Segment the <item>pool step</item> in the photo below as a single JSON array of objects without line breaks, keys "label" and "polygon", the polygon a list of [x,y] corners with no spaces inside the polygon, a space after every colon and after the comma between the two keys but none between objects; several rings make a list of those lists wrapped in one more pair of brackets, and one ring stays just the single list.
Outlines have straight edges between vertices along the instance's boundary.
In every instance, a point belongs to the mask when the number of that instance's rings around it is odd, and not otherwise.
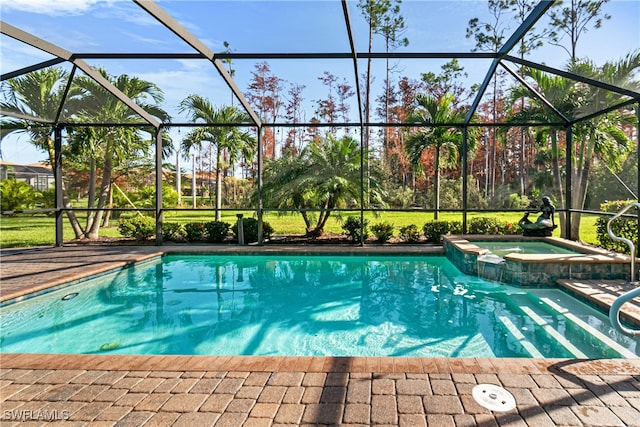
[{"label": "pool step", "polygon": [[[526,317],[520,326],[523,334],[527,337],[529,341],[537,345],[535,330],[542,332],[555,344],[565,349],[569,357],[584,358],[591,358],[592,345],[605,346],[612,350],[612,355],[616,354],[628,358],[638,358],[636,354],[610,337],[606,332],[610,326],[605,314],[592,319],[597,322],[593,324],[587,322],[581,318],[587,308],[584,304],[576,301],[573,305],[567,305],[556,301],[557,295],[552,291],[539,290],[526,294],[514,294],[506,301],[512,310],[523,313]],[[563,331],[577,333],[575,340]]]},{"label": "pool step", "polygon": [[588,356],[570,342],[550,324],[539,315],[533,311],[530,307],[524,306],[520,306],[519,308],[550,336],[576,358],[588,358]]},{"label": "pool step", "polygon": [[622,356],[628,358],[637,358],[638,356],[631,351],[625,348],[609,337],[584,321],[564,307],[562,307],[547,297],[541,297],[540,301],[550,308],[555,312],[559,313],[566,319],[574,325],[584,330],[588,334],[596,338],[618,353]]},{"label": "pool step", "polygon": [[534,344],[530,342],[512,321],[508,317],[504,316],[498,316],[498,318],[509,332],[521,345],[524,350],[528,353],[530,357],[537,358],[544,358],[544,355],[536,348]]},{"label": "pool step", "polygon": [[[571,293],[580,297],[599,307],[607,313],[612,303],[619,296],[631,290],[638,285],[620,280],[563,280],[557,280],[557,284]],[[622,306],[621,315],[622,319],[635,325],[640,326],[640,299],[635,299]]]}]

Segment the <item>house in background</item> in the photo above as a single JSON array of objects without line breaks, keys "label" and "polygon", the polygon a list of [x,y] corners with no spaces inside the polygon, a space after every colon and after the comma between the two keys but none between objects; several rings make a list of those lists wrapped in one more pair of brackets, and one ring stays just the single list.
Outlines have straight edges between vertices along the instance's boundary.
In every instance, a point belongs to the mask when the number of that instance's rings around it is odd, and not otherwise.
[{"label": "house in background", "polygon": [[30,185],[35,189],[39,191],[43,191],[52,188],[54,188],[55,184],[54,176],[50,166],[45,163],[37,163],[26,165],[17,164],[4,161],[0,161],[0,180],[3,180],[11,178],[25,182]]}]

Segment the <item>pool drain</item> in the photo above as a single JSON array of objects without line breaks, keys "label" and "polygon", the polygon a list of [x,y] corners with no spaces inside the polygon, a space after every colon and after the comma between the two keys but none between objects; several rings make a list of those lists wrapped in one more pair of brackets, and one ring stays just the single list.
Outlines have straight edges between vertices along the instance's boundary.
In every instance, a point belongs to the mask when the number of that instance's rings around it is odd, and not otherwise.
[{"label": "pool drain", "polygon": [[482,406],[492,411],[508,411],[515,408],[516,404],[515,399],[512,394],[503,388],[492,384],[479,384],[472,389],[472,395],[476,402]]}]

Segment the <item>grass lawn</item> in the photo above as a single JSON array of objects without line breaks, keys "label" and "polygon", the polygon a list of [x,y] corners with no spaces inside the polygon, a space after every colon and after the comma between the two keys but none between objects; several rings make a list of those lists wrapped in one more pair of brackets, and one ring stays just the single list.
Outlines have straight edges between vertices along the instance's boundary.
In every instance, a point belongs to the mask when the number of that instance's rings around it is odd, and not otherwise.
[{"label": "grass lawn", "polygon": [[[20,214],[15,216],[4,216],[0,218],[0,248],[30,247],[44,245],[51,245],[55,243],[55,220],[53,216]],[[413,224],[417,225],[420,231],[425,223],[433,220],[433,213],[413,212],[386,212],[376,215],[369,213],[364,214],[370,226],[383,221],[393,224],[396,230],[396,236],[401,227]],[[298,235],[303,234],[305,229],[302,217],[298,214],[286,214],[266,213],[263,218],[274,228],[274,235]],[[184,223],[193,222],[205,222],[214,220],[215,216],[214,211],[169,211],[164,214],[164,221]],[[595,221],[597,215],[584,215],[581,224],[581,240],[587,243],[597,244]],[[329,219],[325,231],[336,234],[344,234],[341,226],[343,221],[350,215],[359,216],[359,211],[334,213]],[[508,222],[517,222],[523,214],[516,212],[492,212],[490,213],[469,213],[468,219],[475,217],[494,217],[501,221]],[[236,213],[242,213],[246,218],[254,215],[254,211],[223,211],[221,215],[222,221],[233,224],[237,221]],[[101,229],[100,235],[106,237],[121,237],[117,227],[117,220],[112,220],[110,227]],[[64,241],[71,241],[75,236],[65,216],[64,223]],[[459,213],[441,213],[440,220],[461,221],[463,216]],[[561,235],[558,228],[553,236]],[[85,218],[81,217],[81,223],[85,223]]]}]

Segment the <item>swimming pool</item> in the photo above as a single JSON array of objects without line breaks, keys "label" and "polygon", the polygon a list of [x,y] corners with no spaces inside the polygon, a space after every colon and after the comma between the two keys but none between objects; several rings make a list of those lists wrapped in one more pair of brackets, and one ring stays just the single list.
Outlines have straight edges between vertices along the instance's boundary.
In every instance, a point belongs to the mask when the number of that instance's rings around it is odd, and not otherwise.
[{"label": "swimming pool", "polygon": [[600,358],[635,357],[639,341],[618,334],[610,327],[606,316],[557,289],[526,290],[487,281],[461,273],[445,256],[315,255],[217,255],[171,254],[36,297],[4,306],[0,310],[1,352],[54,353],[261,355],[400,356],[437,357],[577,357]]}]

